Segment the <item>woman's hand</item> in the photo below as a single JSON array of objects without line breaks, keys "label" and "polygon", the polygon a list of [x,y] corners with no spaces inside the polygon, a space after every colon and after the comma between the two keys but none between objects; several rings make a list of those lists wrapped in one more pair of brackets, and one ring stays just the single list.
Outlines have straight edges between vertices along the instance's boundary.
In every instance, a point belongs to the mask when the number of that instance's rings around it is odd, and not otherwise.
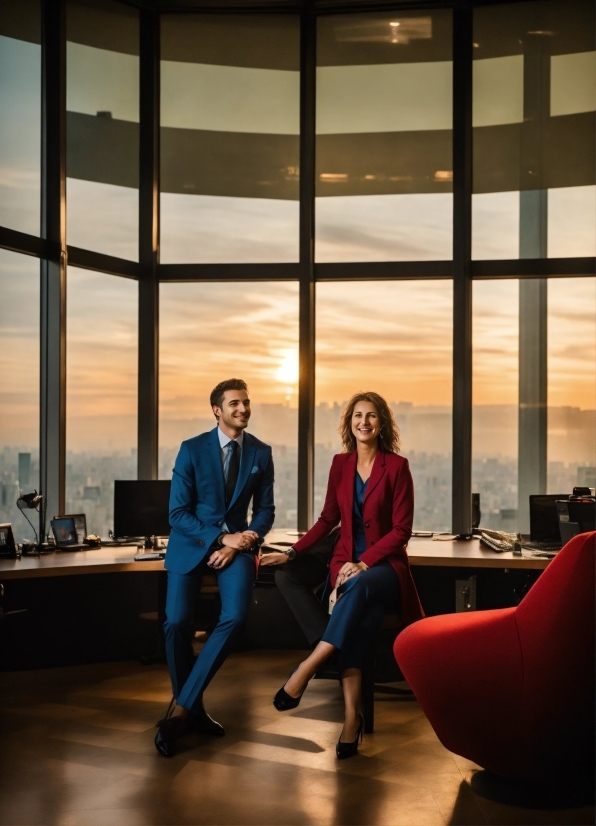
[{"label": "woman's hand", "polygon": [[363,571],[367,570],[368,566],[362,562],[348,562],[343,565],[338,574],[336,581],[336,587],[338,587],[350,578],[357,575]]},{"label": "woman's hand", "polygon": [[279,552],[269,552],[271,553],[260,554],[260,565],[265,566],[278,565],[287,563],[289,561],[289,557],[285,553]]}]

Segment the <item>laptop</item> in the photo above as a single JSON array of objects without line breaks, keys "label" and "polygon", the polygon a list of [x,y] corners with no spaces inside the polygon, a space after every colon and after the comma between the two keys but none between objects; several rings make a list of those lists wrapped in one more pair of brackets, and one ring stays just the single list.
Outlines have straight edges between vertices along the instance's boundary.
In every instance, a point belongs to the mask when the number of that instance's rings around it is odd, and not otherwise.
[{"label": "laptop", "polygon": [[53,532],[57,549],[74,551],[76,550],[89,549],[88,545],[84,544],[84,540],[87,535],[86,518],[85,514],[76,514],[72,515],[57,516],[50,522]]},{"label": "laptop", "polygon": [[523,543],[523,549],[544,553],[554,554],[561,549],[562,545],[559,527],[559,519],[556,502],[568,498],[568,494],[542,494],[529,496],[530,524],[530,540]]}]

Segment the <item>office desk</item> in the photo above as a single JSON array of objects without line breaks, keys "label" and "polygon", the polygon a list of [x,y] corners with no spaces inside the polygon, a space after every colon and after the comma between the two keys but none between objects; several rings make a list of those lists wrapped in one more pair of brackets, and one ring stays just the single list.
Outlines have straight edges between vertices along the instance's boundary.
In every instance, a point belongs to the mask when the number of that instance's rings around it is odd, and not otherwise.
[{"label": "office desk", "polygon": [[20,559],[0,559],[0,582],[7,580],[117,572],[164,571],[163,560],[134,561],[134,556],[140,552],[136,544],[128,546],[111,546],[83,551],[66,552],[62,551],[36,557],[24,556]]},{"label": "office desk", "polygon": [[[551,560],[547,558],[530,558],[514,556],[512,552],[497,553],[481,545],[477,538],[467,541],[443,540],[434,540],[430,538],[412,537],[407,548],[410,566],[471,568],[478,569],[487,568],[504,569],[544,570]],[[274,530],[266,538],[267,543],[290,543],[297,540],[297,536],[290,536],[287,531]]]}]

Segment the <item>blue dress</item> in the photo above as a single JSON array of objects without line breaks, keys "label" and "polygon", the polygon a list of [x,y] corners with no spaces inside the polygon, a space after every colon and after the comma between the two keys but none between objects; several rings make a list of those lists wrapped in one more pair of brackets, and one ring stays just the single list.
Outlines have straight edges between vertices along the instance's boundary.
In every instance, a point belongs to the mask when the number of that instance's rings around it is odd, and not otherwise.
[{"label": "blue dress", "polygon": [[365,532],[363,518],[363,505],[368,483],[368,479],[364,483],[358,473],[355,473],[355,484],[353,514],[353,561],[357,562],[366,549],[366,545]]}]

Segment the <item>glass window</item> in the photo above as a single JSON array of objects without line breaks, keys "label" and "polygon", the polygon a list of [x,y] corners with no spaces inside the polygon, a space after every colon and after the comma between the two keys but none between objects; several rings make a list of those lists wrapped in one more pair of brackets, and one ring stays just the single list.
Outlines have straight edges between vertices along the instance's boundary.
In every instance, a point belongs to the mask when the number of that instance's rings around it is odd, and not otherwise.
[{"label": "glass window", "polygon": [[162,15],[161,73],[161,263],[253,263],[298,261],[299,198],[299,18],[280,16],[197,15]]},{"label": "glass window", "polygon": [[549,279],[548,284],[548,476],[548,491],[553,493],[570,492],[575,485],[596,487],[596,318],[594,310],[596,306],[596,277]]},{"label": "glass window", "polygon": [[452,43],[451,10],[400,11],[318,18],[317,41],[316,184],[316,258],[317,262],[428,260],[452,258]]},{"label": "glass window", "polygon": [[69,0],[67,10],[67,235],[70,245],[132,260],[138,260],[139,37],[138,11],[121,4],[100,0],[88,3],[83,0]]},{"label": "glass window", "polygon": [[113,479],[135,479],[137,474],[137,373],[138,286],[136,281],[69,267],[67,277],[67,414],[66,503],[67,513],[86,513],[88,529],[106,538],[113,525]]},{"label": "glass window", "polygon": [[[15,505],[20,491],[28,493],[39,487],[39,260],[0,249],[0,373],[2,380],[0,391],[0,415],[2,437],[0,443],[0,522],[12,522],[15,541],[32,540],[35,534]],[[38,531],[38,516],[31,510],[28,514]]]},{"label": "glass window", "polygon": [[358,391],[371,390],[379,393],[390,403],[401,431],[403,455],[409,459],[415,486],[415,527],[427,530],[451,530],[452,384],[452,285],[450,281],[400,281],[393,282],[318,283],[317,288],[316,345],[315,484],[315,515],[319,514],[323,504],[332,456],[342,450],[337,431],[342,410],[349,397]]},{"label": "glass window", "polygon": [[519,385],[519,284],[517,279],[473,281],[473,417],[472,440],[472,491],[480,493],[481,527],[510,531],[517,530],[518,520],[518,407]]},{"label": "glass window", "polygon": [[222,380],[233,377],[243,378],[249,386],[252,410],[249,431],[273,447],[275,478],[276,528],[295,528],[297,523],[297,413],[298,361],[298,285],[294,283],[193,283],[160,285],[160,433],[159,478],[170,478],[181,441],[213,428],[216,424],[208,401],[211,391]]},{"label": "glass window", "polygon": [[596,255],[596,194],[595,161],[596,62],[595,9],[592,0],[543,0],[474,9],[473,117],[473,259],[498,259],[591,256]]},{"label": "glass window", "polygon": [[40,166],[41,104],[41,32],[40,5],[38,0],[4,0],[0,6],[0,225],[37,236],[40,232]]}]

